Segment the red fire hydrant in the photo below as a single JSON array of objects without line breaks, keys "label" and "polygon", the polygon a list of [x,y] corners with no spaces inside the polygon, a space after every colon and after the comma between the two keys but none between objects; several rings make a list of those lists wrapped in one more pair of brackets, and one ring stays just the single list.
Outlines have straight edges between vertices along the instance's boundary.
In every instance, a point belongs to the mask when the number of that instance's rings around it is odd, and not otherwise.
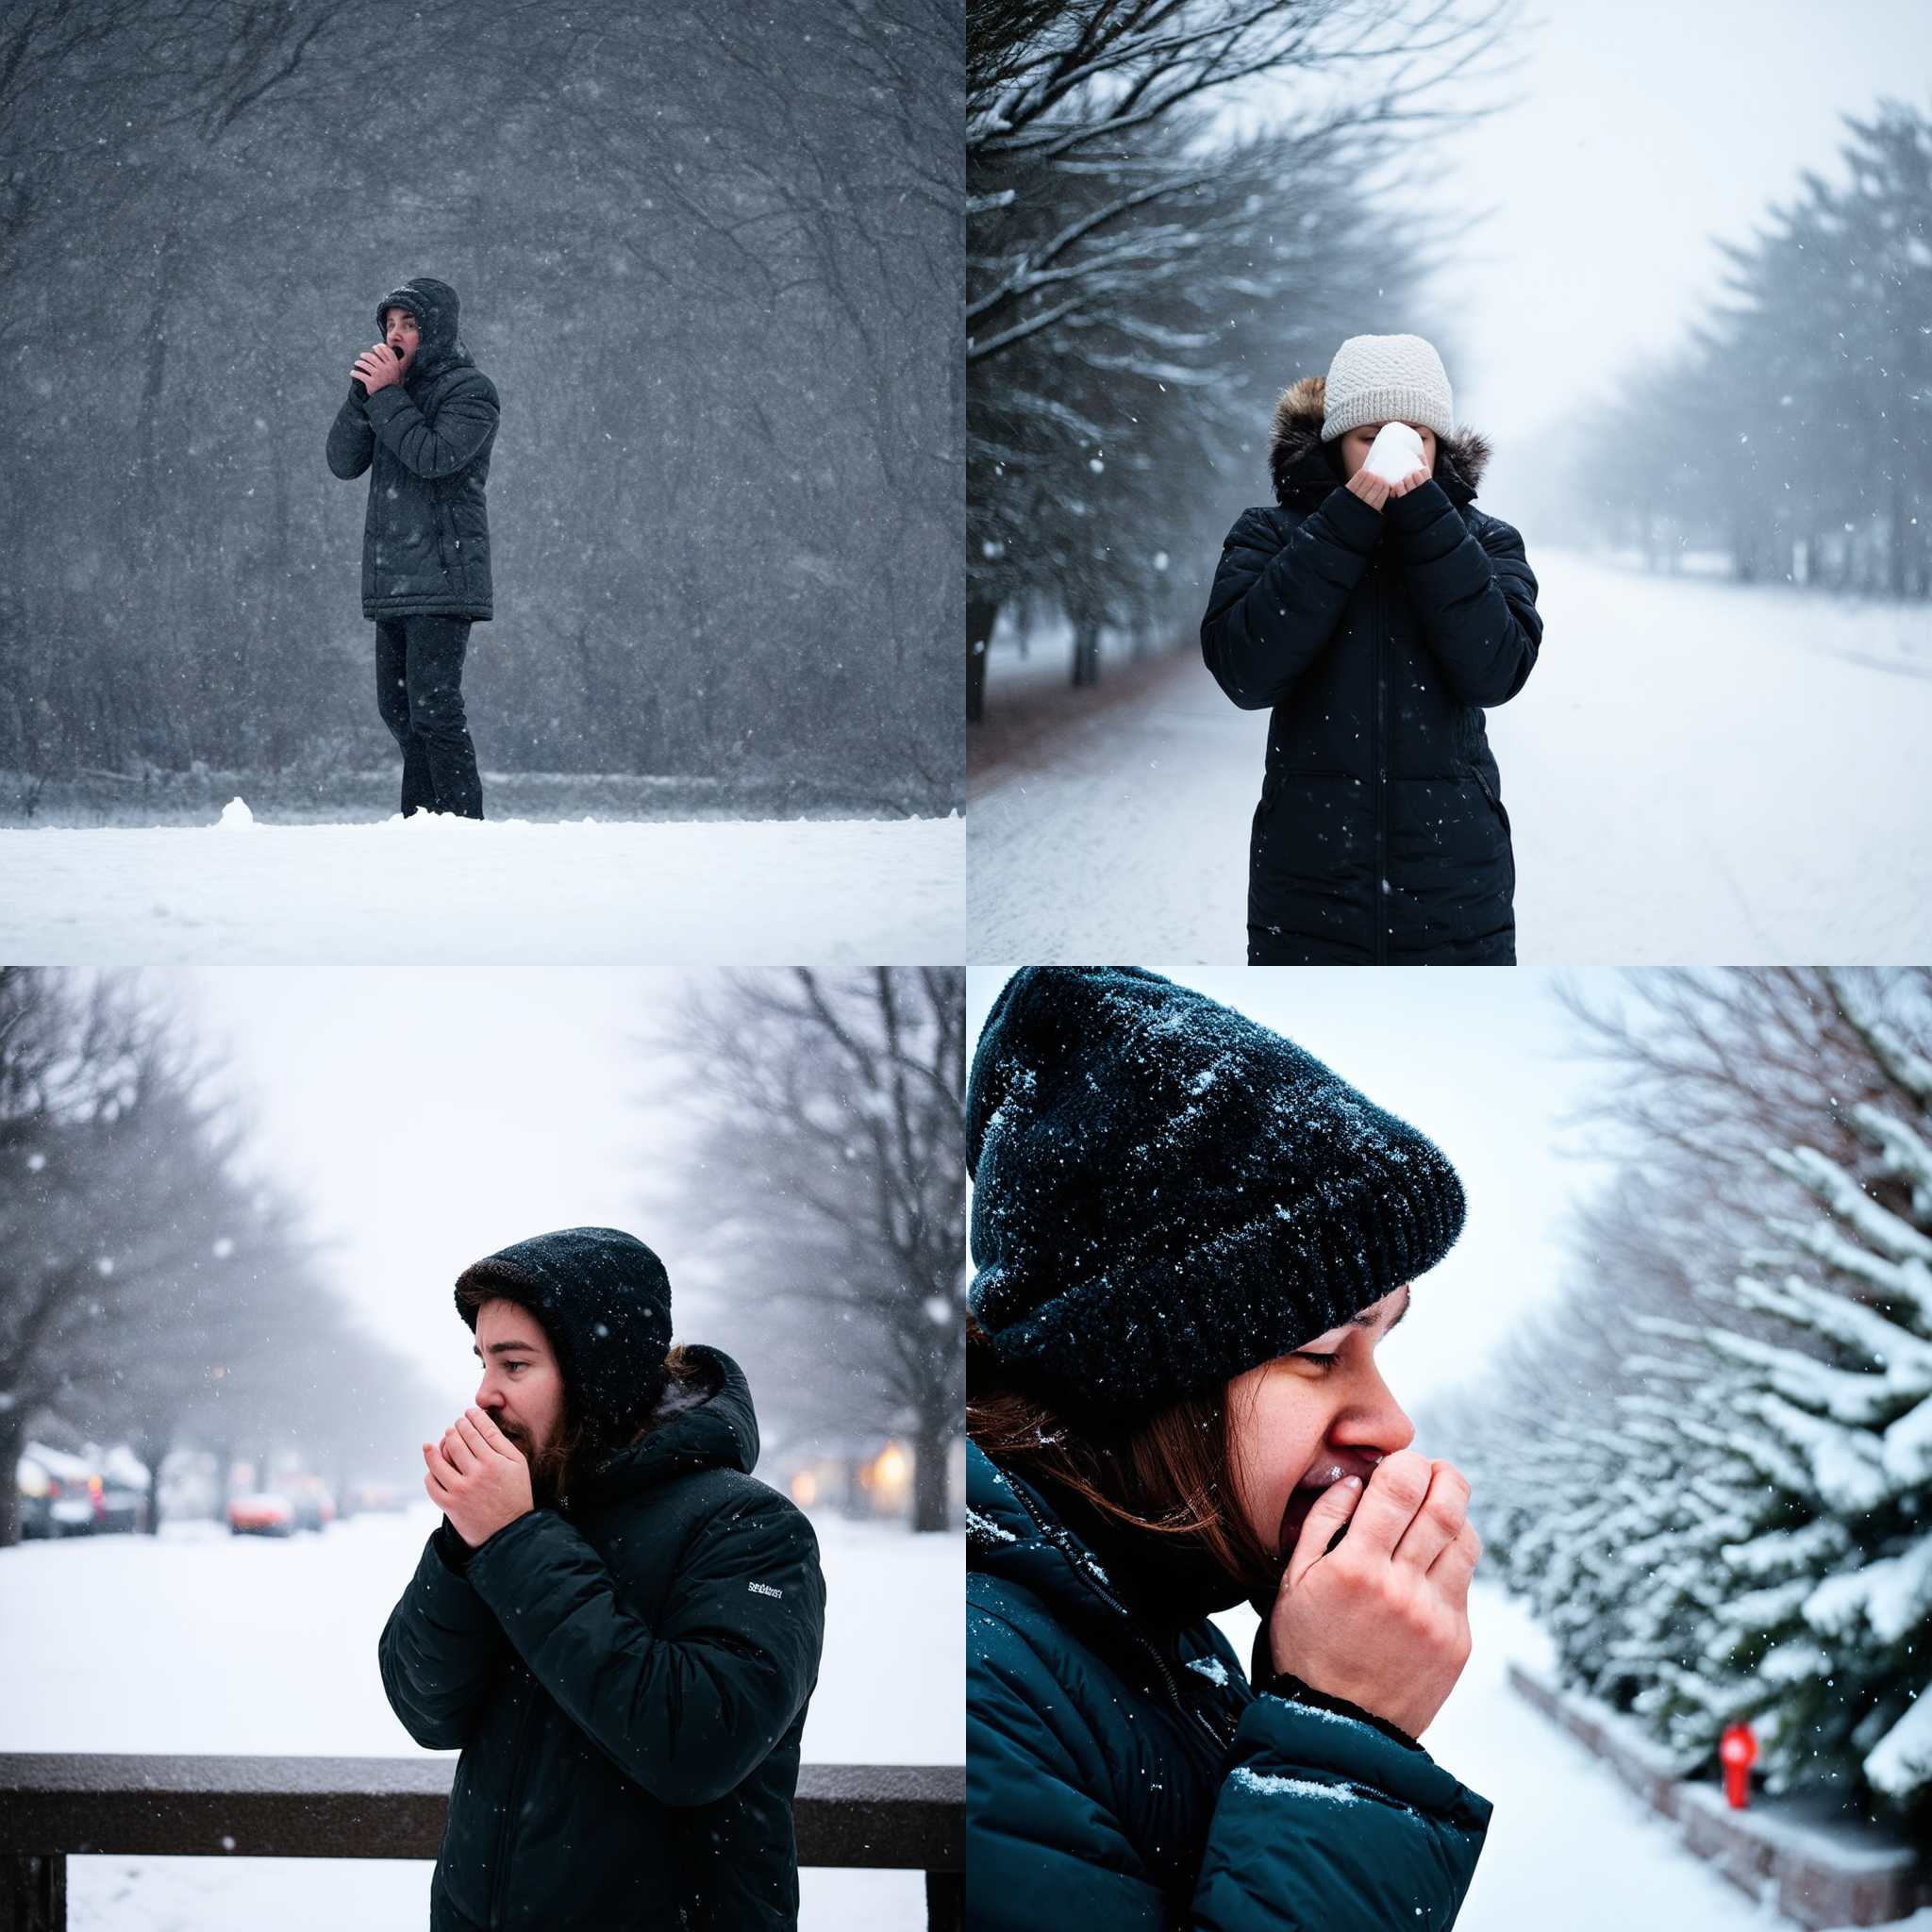
[{"label": "red fire hydrant", "polygon": [[1750,1767],[1757,1754],[1755,1736],[1748,1724],[1739,1722],[1728,1726],[1721,1736],[1719,1754],[1724,1769],[1726,1796],[1731,1808],[1744,1808],[1748,1801]]}]

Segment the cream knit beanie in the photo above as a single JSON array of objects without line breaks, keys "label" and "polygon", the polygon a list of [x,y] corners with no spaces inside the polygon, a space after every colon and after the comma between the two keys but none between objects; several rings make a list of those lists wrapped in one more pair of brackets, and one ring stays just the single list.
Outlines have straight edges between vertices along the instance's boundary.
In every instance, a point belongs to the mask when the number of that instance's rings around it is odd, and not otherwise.
[{"label": "cream knit beanie", "polygon": [[1400,420],[1433,431],[1440,439],[1452,435],[1452,393],[1446,372],[1437,350],[1424,338],[1410,334],[1352,336],[1343,342],[1333,358],[1325,381],[1325,411],[1321,435],[1324,443],[1363,424]]}]

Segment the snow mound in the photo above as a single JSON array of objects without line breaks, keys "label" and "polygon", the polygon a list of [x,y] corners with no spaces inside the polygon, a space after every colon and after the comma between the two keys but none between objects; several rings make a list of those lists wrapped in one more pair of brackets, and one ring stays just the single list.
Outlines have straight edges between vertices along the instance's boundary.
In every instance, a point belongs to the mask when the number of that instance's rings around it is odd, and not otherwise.
[{"label": "snow mound", "polygon": [[234,798],[223,808],[219,822],[219,828],[228,830],[252,828],[256,823],[253,813],[242,799],[238,796]]},{"label": "snow mound", "polygon": [[[958,817],[885,821],[481,822],[430,813],[355,824],[257,824],[237,799],[215,827],[0,830],[0,958],[18,964],[215,961],[560,963],[951,963],[965,958],[965,824]],[[248,838],[206,839],[206,830],[251,826]]]}]

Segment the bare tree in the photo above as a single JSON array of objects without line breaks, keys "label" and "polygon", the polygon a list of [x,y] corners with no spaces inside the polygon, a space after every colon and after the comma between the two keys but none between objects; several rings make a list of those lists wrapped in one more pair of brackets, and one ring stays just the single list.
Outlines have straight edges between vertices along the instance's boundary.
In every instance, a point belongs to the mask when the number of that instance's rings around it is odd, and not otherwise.
[{"label": "bare tree", "polygon": [[684,1000],[675,1027],[652,1043],[679,1055],[691,1071],[683,1091],[698,1124],[676,1173],[675,1210],[729,1271],[731,1301],[758,1323],[760,1357],[784,1375],[784,1405],[803,1426],[840,1432],[908,1433],[914,1449],[913,1529],[941,1531],[948,1525],[948,1450],[963,1425],[963,975],[957,968],[879,969],[849,974],[735,974]]},{"label": "bare tree", "polygon": [[244,1172],[247,1122],[238,1104],[219,1094],[215,1062],[167,1008],[135,984],[11,967],[0,971],[0,1545],[18,1536],[15,1465],[28,1429],[49,1415],[99,1441],[126,1442],[150,1470],[150,1528],[158,1526],[158,1474],[170,1450],[187,1443],[292,1441],[341,1463],[357,1448],[372,1416],[406,1408],[411,1428],[425,1396],[421,1376],[348,1320],[289,1198],[269,1179]]},{"label": "bare tree", "polygon": [[[1441,0],[1324,0],[1311,8],[1264,0],[1089,0],[1056,8],[1013,1],[975,11],[969,54],[967,364],[969,373],[968,719],[979,716],[986,644],[1002,606],[1029,596],[1057,603],[1075,625],[1075,682],[1091,677],[1093,635],[1103,622],[1140,629],[1173,615],[1168,558],[1202,548],[1195,519],[1218,514],[1214,472],[1255,439],[1283,366],[1369,308],[1394,315],[1454,237],[1476,219],[1402,212],[1402,150],[1491,110],[1432,105],[1495,49],[1506,8],[1465,19]],[[1380,90],[1328,89],[1318,106],[1312,82],[1387,68]],[[1257,91],[1308,80],[1300,99]]]}]

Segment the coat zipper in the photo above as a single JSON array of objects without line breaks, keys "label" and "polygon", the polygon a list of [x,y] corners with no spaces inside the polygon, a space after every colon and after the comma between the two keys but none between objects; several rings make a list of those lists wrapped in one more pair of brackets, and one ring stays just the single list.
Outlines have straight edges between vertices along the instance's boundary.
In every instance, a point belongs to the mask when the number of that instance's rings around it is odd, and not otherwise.
[{"label": "coat zipper", "polygon": [[1375,964],[1388,964],[1388,924],[1390,914],[1386,848],[1387,830],[1386,824],[1388,774],[1384,731],[1384,635],[1381,584],[1373,576],[1372,616],[1374,621],[1375,690],[1373,759],[1375,775],[1375,874],[1371,894],[1375,909]]},{"label": "coat zipper", "polygon": [[1217,1755],[1225,1750],[1226,1742],[1203,1711],[1181,1697],[1176,1682],[1159,1651],[1141,1632],[1124,1607],[1095,1578],[1068,1547],[1067,1539],[1040,1516],[1019,1482],[1008,1484],[1041,1534],[1062,1551],[1084,1584],[1110,1608],[1121,1617],[1132,1641],[1151,1658],[1171,1702],[1185,1719],[1194,1720],[1213,1741]]},{"label": "coat zipper", "polygon": [[516,1817],[525,1770],[524,1739],[528,1721],[536,1705],[536,1685],[532,1677],[513,1735],[511,1759],[512,1771],[510,1787],[499,1832],[488,1923],[492,1932],[501,1926],[500,1908],[506,1879],[509,1840]]}]

